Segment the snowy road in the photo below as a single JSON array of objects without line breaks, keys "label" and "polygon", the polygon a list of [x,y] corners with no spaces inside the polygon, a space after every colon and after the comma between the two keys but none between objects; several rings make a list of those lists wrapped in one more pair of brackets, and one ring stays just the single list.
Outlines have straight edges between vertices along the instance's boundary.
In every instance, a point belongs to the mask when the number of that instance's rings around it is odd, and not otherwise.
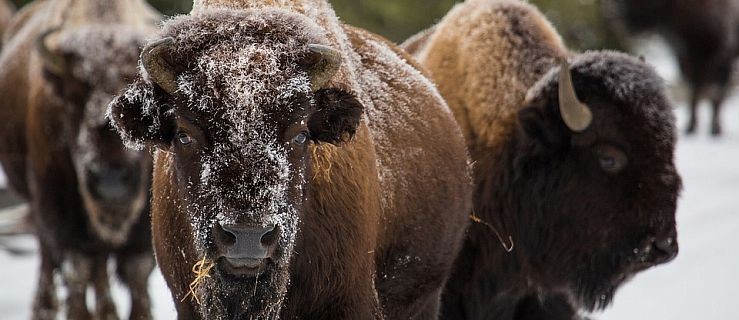
[{"label": "snowy road", "polygon": [[[727,104],[724,116],[725,137],[714,140],[707,136],[708,107],[702,110],[702,125],[699,136],[693,137],[681,137],[678,148],[677,161],[685,186],[678,208],[678,222],[680,254],[671,264],[646,271],[634,279],[618,292],[612,306],[603,312],[595,315],[596,319],[611,320],[693,320],[697,319],[728,320],[739,319],[739,310],[735,304],[739,296],[739,249],[733,246],[739,243],[739,96],[734,96]],[[0,249],[0,318],[9,320],[28,319],[37,270],[38,261],[35,255],[21,256],[12,256]],[[150,291],[153,296],[154,312],[156,319],[175,319],[175,312],[169,295],[160,273],[156,270],[150,283]],[[119,312],[127,311],[128,299],[119,288],[115,288],[116,299],[120,301]],[[34,243],[31,237],[13,240],[19,246],[33,248]],[[686,110],[682,108],[677,111],[680,128],[684,127]]]}]

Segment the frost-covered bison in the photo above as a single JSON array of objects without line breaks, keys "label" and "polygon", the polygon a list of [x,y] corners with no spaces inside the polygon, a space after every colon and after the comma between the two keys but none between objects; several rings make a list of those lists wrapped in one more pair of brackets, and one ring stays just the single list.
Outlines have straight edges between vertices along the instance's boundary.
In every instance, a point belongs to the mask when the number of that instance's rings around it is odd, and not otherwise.
[{"label": "frost-covered bison", "polygon": [[123,139],[134,148],[155,147],[152,218],[156,256],[177,307],[180,319],[434,319],[438,311],[440,294],[461,242],[471,208],[471,182],[464,139],[447,107],[430,82],[406,61],[412,58],[378,36],[340,23],[328,3],[322,0],[282,1],[282,7],[267,1],[196,1],[193,13],[166,21],[160,39],[147,45],[142,55],[143,77],[110,105],[110,117]]},{"label": "frost-covered bison", "polygon": [[106,107],[112,99],[137,73],[138,57],[148,35],[155,32],[159,15],[142,1],[119,0],[77,1],[54,0],[31,4],[20,13],[0,58],[0,118],[4,122],[0,132],[0,161],[8,176],[10,186],[31,203],[31,216],[40,245],[41,265],[38,286],[33,308],[33,319],[54,319],[57,311],[55,274],[62,274],[67,295],[67,319],[87,319],[91,316],[86,304],[86,293],[89,285],[95,288],[95,319],[115,319],[115,306],[110,296],[107,267],[109,258],[116,259],[117,273],[131,292],[132,301],[131,318],[150,318],[147,278],[154,266],[148,212],[151,159],[146,153],[127,150],[105,116]]},{"label": "frost-covered bison", "polygon": [[739,52],[739,1],[735,0],[608,0],[609,8],[614,9],[612,13],[617,22],[624,25],[629,32],[634,33],[656,32],[663,35],[676,54],[682,74],[691,89],[690,106],[691,114],[687,129],[687,133],[694,133],[697,127],[697,107],[704,98],[712,104],[711,135],[721,135],[721,108],[725,99],[731,88],[731,77]]},{"label": "frost-covered bison", "polygon": [[639,271],[672,260],[678,252],[674,217],[681,181],[673,162],[675,138],[672,110],[664,95],[661,81],[652,69],[637,59],[614,52],[569,53],[548,21],[533,7],[523,2],[475,0],[457,6],[432,30],[406,43],[429,70],[462,127],[474,164],[474,212],[479,223],[472,225],[443,298],[442,317],[446,319],[573,319],[580,309],[590,310],[605,307],[620,284]]}]

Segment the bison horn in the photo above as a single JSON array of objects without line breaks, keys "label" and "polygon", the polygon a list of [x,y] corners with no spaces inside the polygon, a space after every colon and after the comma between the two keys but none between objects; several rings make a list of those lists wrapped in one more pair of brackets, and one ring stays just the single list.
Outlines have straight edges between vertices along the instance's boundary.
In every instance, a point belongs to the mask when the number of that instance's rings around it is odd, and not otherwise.
[{"label": "bison horn", "polygon": [[57,27],[48,30],[39,35],[37,39],[37,49],[39,53],[45,64],[46,69],[52,73],[59,76],[65,74],[67,71],[67,62],[65,58],[62,54],[55,52],[48,47],[46,43],[47,38],[52,34],[59,31],[62,27]]},{"label": "bison horn", "polygon": [[583,103],[577,98],[570,72],[570,66],[566,59],[562,59],[559,78],[559,103],[561,116],[568,128],[575,132],[581,132],[587,129],[592,122],[593,117],[591,111],[588,106]]},{"label": "bison horn", "polygon": [[170,94],[172,94],[177,90],[176,78],[173,67],[164,57],[163,54],[168,51],[171,50],[174,44],[174,38],[168,37],[163,39],[153,42],[144,47],[141,54],[141,60],[143,67],[149,76],[151,81]]},{"label": "bison horn", "polygon": [[309,44],[308,48],[310,52],[318,55],[317,60],[310,68],[309,72],[311,83],[311,88],[314,92],[324,87],[324,85],[330,81],[333,76],[337,73],[342,63],[342,58],[341,53],[337,50],[328,46],[316,44]]}]

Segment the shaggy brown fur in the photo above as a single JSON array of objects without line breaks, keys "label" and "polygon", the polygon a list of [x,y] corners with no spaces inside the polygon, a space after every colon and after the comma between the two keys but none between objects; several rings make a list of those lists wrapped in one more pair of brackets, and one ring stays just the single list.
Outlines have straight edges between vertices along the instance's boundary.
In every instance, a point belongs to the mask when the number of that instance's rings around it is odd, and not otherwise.
[{"label": "shaggy brown fur", "polygon": [[[673,163],[675,137],[672,110],[664,95],[661,81],[652,69],[637,59],[615,52],[593,52],[571,55],[547,20],[533,7],[523,2],[504,0],[471,0],[457,6],[436,26],[433,34],[416,37],[406,44],[432,74],[464,132],[475,166],[474,211],[481,222],[472,226],[444,295],[442,317],[446,319],[573,319],[581,309],[590,310],[606,306],[619,285],[638,271],[671,260],[677,251],[674,215],[680,180]],[[583,132],[570,131],[561,118],[558,100],[559,59],[570,59],[572,77],[578,97],[591,109],[595,119]]]},{"label": "shaggy brown fur", "polygon": [[[202,318],[301,319],[436,319],[441,290],[458,249],[471,207],[471,184],[463,138],[446,106],[429,81],[406,62],[410,57],[376,35],[340,24],[326,1],[266,1],[218,2],[230,8],[214,9],[214,1],[196,1],[193,13],[167,22],[162,35],[174,38],[172,48],[161,53],[177,77],[177,91],[170,95],[150,81],[139,81],[111,107],[111,117],[124,138],[134,146],[157,145],[155,156],[153,227],[156,256],[175,300],[180,319]],[[235,276],[218,245],[223,224],[234,223],[265,225],[271,220],[279,230],[277,250],[262,266],[257,276]],[[343,61],[340,71],[320,90],[311,92],[303,61],[310,43],[328,45],[340,51]],[[217,263],[212,274],[195,291],[203,305],[186,296],[194,276],[191,267],[203,258]],[[303,129],[310,134],[310,145],[302,145],[292,138]],[[259,190],[270,190],[266,199]]]},{"label": "shaggy brown fur", "polygon": [[153,33],[158,14],[142,1],[78,0],[55,0],[30,4],[17,15],[6,35],[7,42],[0,57],[0,117],[4,122],[0,135],[0,159],[9,179],[10,186],[31,203],[31,215],[40,244],[41,266],[39,282],[33,308],[33,319],[54,319],[57,311],[55,273],[62,274],[68,294],[66,302],[68,319],[86,319],[90,317],[85,298],[88,286],[94,286],[96,299],[95,317],[101,319],[116,318],[115,307],[110,296],[107,271],[109,257],[117,260],[117,274],[131,290],[132,305],[131,318],[150,318],[147,279],[154,265],[151,249],[148,216],[148,195],[151,160],[147,154],[127,151],[104,117],[107,103],[135,75],[140,48],[148,33]]},{"label": "shaggy brown fur", "polygon": [[721,135],[720,113],[722,105],[731,88],[731,78],[739,52],[739,1],[735,0],[606,0],[618,24],[624,24],[630,32],[639,33],[654,31],[664,36],[677,56],[683,77],[691,87],[690,109],[691,115],[687,128],[687,133],[694,133],[697,127],[697,107],[701,101],[707,100],[712,104],[711,135]]}]

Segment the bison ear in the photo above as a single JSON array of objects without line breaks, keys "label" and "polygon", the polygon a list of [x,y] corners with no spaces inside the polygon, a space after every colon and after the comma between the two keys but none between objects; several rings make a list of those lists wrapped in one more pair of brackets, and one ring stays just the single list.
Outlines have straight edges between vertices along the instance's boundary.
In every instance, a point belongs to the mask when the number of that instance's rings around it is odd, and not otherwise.
[{"label": "bison ear", "polygon": [[157,98],[155,91],[159,92],[159,96],[164,94],[155,89],[140,79],[130,87],[122,94],[114,98],[108,107],[107,116],[113,126],[119,134],[128,148],[139,149],[155,146],[168,146],[174,126],[174,119],[165,101]]},{"label": "bison ear", "polygon": [[339,89],[321,89],[314,93],[314,100],[318,111],[312,114],[308,122],[308,127],[312,139],[317,142],[324,142],[336,144],[350,140],[353,136],[358,128],[363,111],[363,106],[356,98],[353,94]]},{"label": "bison ear", "polygon": [[518,113],[518,119],[519,125],[523,134],[528,141],[533,142],[539,146],[548,149],[556,148],[564,139],[561,125],[556,121],[552,120],[552,117],[548,115],[545,109],[536,105],[532,105],[521,109]]}]

